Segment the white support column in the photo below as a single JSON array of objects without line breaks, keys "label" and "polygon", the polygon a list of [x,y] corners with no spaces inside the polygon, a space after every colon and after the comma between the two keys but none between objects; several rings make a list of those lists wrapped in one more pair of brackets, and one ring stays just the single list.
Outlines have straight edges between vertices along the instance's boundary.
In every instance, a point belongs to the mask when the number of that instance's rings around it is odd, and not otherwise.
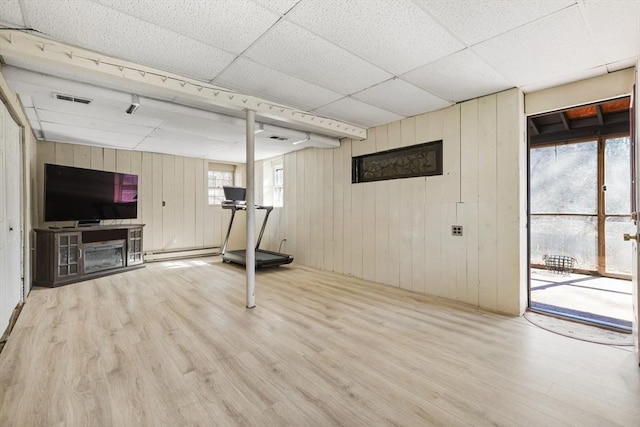
[{"label": "white support column", "polygon": [[255,137],[254,129],[255,121],[255,111],[251,110],[246,110],[246,308],[250,309],[255,307],[255,223],[254,171],[255,165],[254,159]]}]

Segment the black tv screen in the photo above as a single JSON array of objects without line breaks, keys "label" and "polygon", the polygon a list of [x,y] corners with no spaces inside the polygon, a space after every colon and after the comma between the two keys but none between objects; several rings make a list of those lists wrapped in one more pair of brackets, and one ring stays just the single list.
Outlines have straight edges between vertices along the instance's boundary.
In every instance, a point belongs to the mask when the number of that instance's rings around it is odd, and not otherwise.
[{"label": "black tv screen", "polygon": [[137,175],[95,170],[49,164],[45,164],[45,203],[44,207],[45,221],[69,221],[119,219],[129,219],[137,217],[137,203],[138,179]]}]

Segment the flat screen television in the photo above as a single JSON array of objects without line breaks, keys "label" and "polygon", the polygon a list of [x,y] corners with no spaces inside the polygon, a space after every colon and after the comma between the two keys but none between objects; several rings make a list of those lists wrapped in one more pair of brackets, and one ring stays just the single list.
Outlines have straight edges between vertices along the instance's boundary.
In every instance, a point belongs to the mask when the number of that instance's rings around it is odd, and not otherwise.
[{"label": "flat screen television", "polygon": [[138,176],[133,174],[118,173],[50,164],[45,164],[44,200],[44,209],[45,221],[76,221],[118,219],[129,219],[137,217]]}]

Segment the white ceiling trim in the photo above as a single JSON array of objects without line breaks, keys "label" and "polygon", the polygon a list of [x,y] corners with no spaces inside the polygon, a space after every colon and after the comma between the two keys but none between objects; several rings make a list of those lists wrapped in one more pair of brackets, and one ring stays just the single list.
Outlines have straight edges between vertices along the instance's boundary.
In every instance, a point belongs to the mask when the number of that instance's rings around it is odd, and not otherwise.
[{"label": "white ceiling trim", "polygon": [[91,74],[103,78],[122,80],[140,85],[170,96],[175,96],[177,100],[183,99],[233,111],[255,110],[257,116],[283,123],[291,123],[328,136],[345,137],[362,140],[367,138],[367,130],[349,123],[316,115],[308,112],[262,99],[254,96],[246,95],[167,72],[121,60],[19,31],[3,31],[0,35],[0,56],[19,60],[27,60],[51,66],[55,66]]}]

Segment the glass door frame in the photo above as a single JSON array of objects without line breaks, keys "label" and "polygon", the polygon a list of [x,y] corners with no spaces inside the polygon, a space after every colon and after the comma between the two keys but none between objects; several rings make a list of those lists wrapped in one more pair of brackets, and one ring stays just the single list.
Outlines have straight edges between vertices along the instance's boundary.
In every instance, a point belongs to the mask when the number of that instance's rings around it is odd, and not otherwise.
[{"label": "glass door frame", "polygon": [[[528,226],[529,267],[545,267],[531,262],[531,218],[535,216],[541,217],[548,216],[571,216],[592,217],[596,218],[597,224],[596,239],[597,243],[596,264],[596,270],[586,269],[575,269],[577,273],[596,274],[605,277],[609,277],[627,280],[631,278],[630,274],[610,272],[606,271],[606,218],[629,218],[633,208],[633,202],[631,198],[630,212],[623,214],[607,214],[605,200],[605,158],[606,140],[630,137],[628,132],[601,135],[585,138],[532,145],[528,143],[527,163],[528,185]],[[584,143],[597,142],[597,208],[595,214],[568,213],[551,213],[535,214],[531,212],[531,196],[530,175],[531,171],[530,156],[531,151],[535,149]],[[628,155],[632,156],[632,146]],[[631,175],[630,180],[634,179]]]}]

